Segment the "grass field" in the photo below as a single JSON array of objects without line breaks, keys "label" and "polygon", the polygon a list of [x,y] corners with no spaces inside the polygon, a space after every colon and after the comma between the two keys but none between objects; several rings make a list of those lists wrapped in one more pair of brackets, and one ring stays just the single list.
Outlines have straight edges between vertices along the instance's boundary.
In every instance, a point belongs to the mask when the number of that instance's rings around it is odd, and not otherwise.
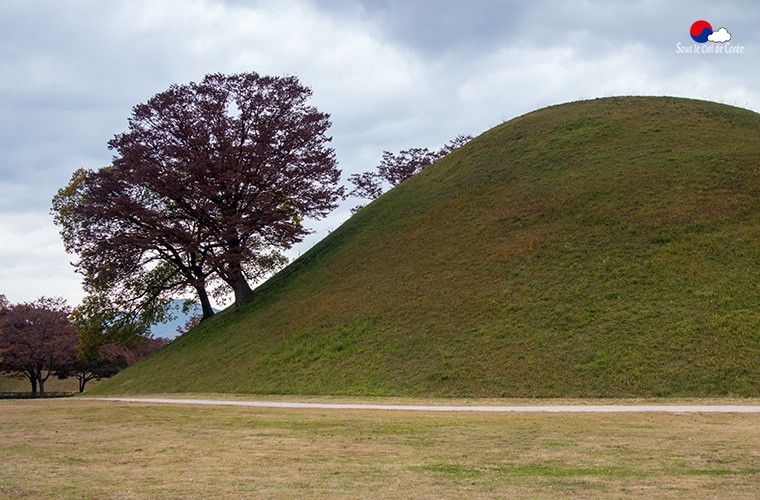
[{"label": "grass field", "polygon": [[744,414],[475,414],[263,409],[219,407],[165,406],[100,402],[77,399],[0,401],[0,497],[43,498],[172,498],[311,497],[460,498],[530,496],[618,497],[622,496],[751,498],[760,490],[760,415]]}]

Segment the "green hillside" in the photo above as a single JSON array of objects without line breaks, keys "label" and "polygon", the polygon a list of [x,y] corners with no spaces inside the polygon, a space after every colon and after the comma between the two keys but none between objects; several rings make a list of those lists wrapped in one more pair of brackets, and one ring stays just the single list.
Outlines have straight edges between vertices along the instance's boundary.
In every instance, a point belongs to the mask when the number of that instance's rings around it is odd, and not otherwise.
[{"label": "green hillside", "polygon": [[497,126],[369,205],[258,290],[258,300],[239,311],[227,310],[153,356],[98,386],[96,393],[205,392],[460,396],[655,396],[760,395],[760,114],[729,106],[679,98],[627,97],[578,102],[541,109]]}]

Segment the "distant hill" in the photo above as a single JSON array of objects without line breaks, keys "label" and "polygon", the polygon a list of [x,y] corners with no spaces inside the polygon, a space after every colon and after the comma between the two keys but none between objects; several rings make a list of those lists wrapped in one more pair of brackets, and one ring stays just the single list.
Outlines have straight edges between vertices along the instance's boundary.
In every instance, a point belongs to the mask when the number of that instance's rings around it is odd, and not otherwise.
[{"label": "distant hill", "polygon": [[570,397],[760,395],[760,114],[730,106],[681,98],[625,97],[577,102],[538,110],[495,127],[367,206],[296,261],[257,289],[258,299],[241,310],[228,309],[144,361],[103,382],[94,393],[199,392],[468,396]]},{"label": "distant hill", "polygon": [[173,339],[179,335],[177,328],[183,328],[189,319],[195,316],[202,315],[202,309],[200,304],[195,304],[185,313],[182,309],[185,300],[180,299],[172,301],[172,308],[173,314],[177,318],[169,322],[152,325],[151,332],[154,338],[166,338]]}]

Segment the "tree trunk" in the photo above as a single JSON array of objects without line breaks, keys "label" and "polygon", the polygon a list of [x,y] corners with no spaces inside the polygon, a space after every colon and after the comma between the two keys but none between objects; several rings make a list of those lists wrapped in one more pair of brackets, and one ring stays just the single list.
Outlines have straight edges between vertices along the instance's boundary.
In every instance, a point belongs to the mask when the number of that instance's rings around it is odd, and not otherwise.
[{"label": "tree trunk", "polygon": [[35,376],[30,377],[27,375],[31,383],[31,387],[32,395],[36,395],[37,393],[37,380]]},{"label": "tree trunk", "polygon": [[241,270],[238,270],[230,274],[230,279],[226,281],[233,289],[235,297],[235,304],[238,308],[247,303],[252,301],[255,296],[255,294],[248,283],[246,278]]},{"label": "tree trunk", "polygon": [[208,294],[205,287],[196,287],[202,309],[202,320],[212,317],[215,313],[209,299]]},{"label": "tree trunk", "polygon": [[189,267],[187,272],[183,274],[189,279],[190,283],[195,289],[202,307],[202,320],[212,317],[215,313],[211,305],[207,290],[206,289],[206,278],[201,265],[197,265],[197,255],[193,254],[192,259],[193,265]]},{"label": "tree trunk", "polygon": [[85,385],[87,381],[86,377],[83,377],[79,379],[79,393],[83,393],[85,388]]},{"label": "tree trunk", "polygon": [[39,389],[39,397],[43,398],[47,396],[45,396],[44,386],[45,380],[42,378],[38,377]]}]

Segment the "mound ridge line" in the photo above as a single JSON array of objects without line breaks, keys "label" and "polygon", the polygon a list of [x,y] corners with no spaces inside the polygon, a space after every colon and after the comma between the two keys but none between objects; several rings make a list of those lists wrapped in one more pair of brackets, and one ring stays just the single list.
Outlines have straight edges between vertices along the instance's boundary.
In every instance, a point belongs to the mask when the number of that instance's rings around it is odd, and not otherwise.
[{"label": "mound ridge line", "polygon": [[429,405],[394,405],[372,404],[314,403],[262,401],[244,401],[184,399],[142,398],[110,397],[108,398],[78,398],[82,400],[116,402],[158,404],[226,406],[267,408],[302,409],[370,410],[389,411],[454,412],[519,413],[644,413],[648,412],[667,413],[760,413],[760,405],[527,405],[505,406]]}]

